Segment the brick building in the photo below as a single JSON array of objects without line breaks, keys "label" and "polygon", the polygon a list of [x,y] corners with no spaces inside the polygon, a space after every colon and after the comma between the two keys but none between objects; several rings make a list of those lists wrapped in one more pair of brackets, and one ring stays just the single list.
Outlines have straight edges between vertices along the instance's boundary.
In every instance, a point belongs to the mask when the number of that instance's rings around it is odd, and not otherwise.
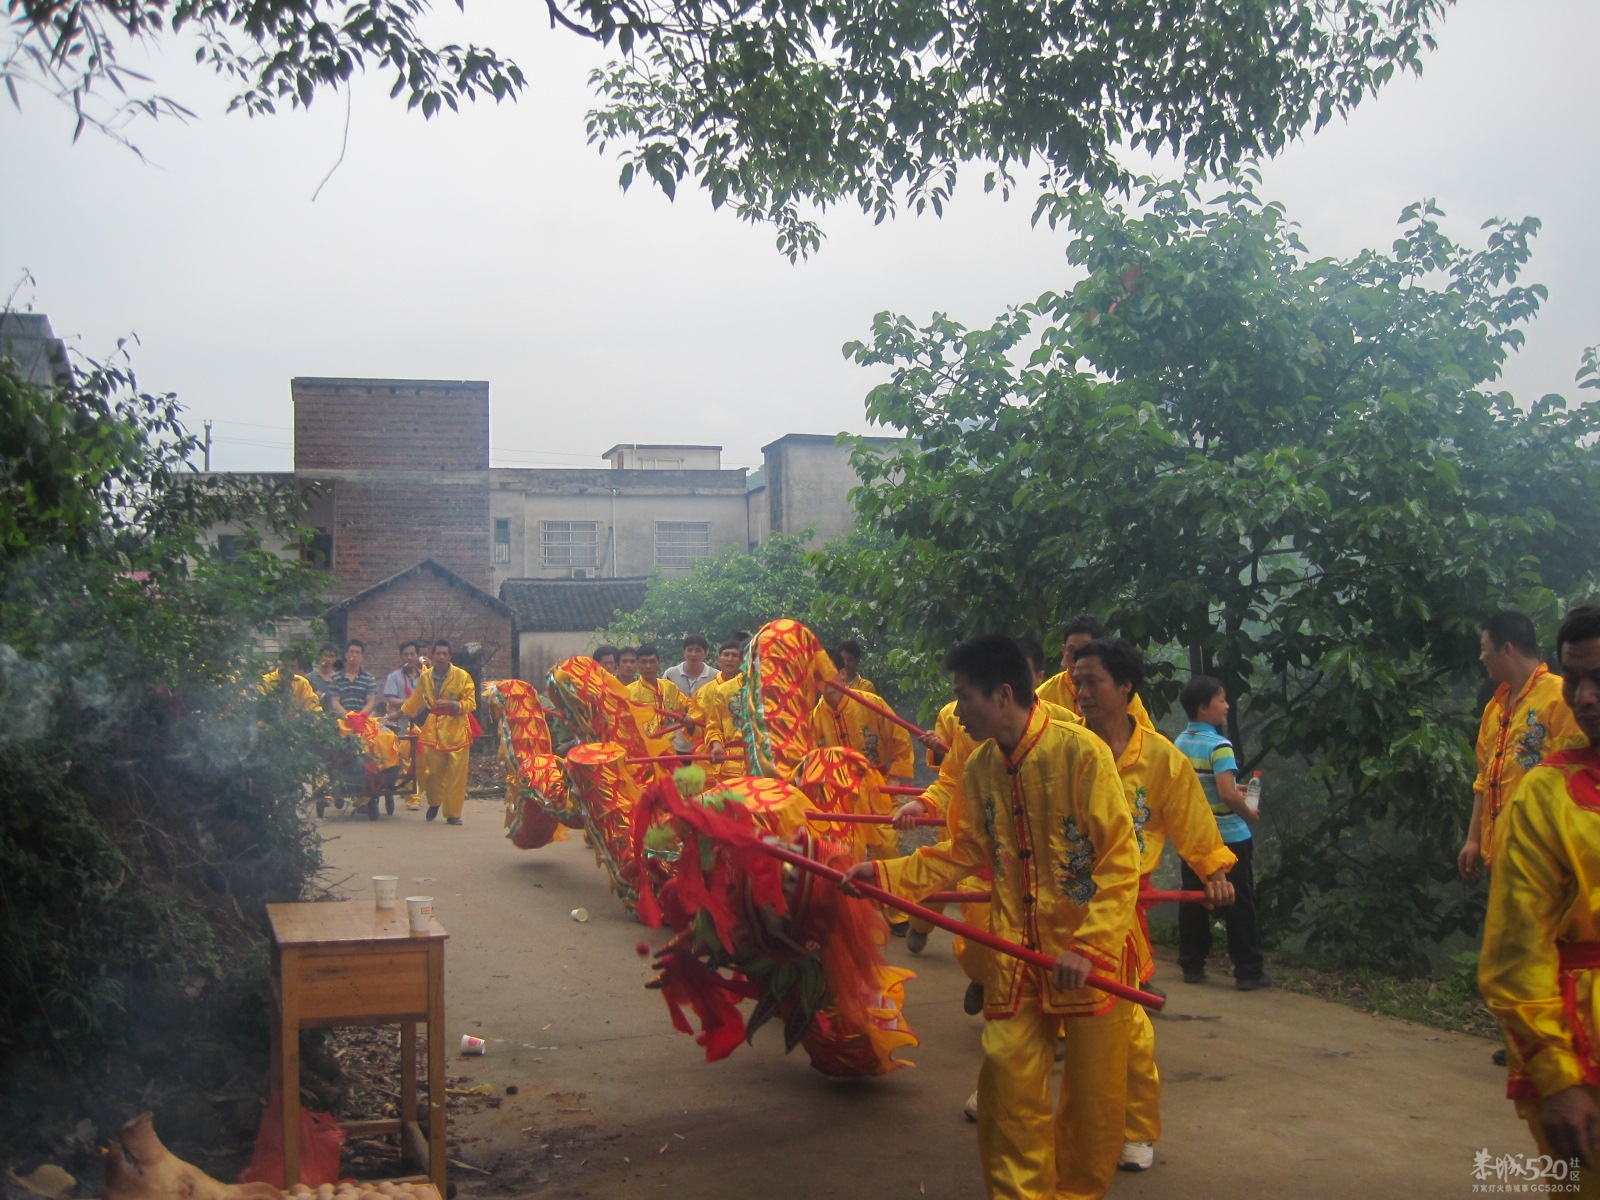
[{"label": "brick building", "polygon": [[453,660],[481,679],[518,675],[519,664],[514,612],[508,605],[430,557],[340,601],[324,614],[331,636],[339,643],[360,639],[367,648],[374,665],[387,672],[399,663],[398,646],[414,639],[427,648],[440,639],[450,641]]},{"label": "brick building", "polygon": [[[749,550],[770,534],[813,530],[819,545],[845,533],[854,521],[847,494],[857,481],[846,449],[826,435],[789,434],[763,447],[763,467],[754,473],[722,466],[720,446],[622,443],[604,452],[605,468],[490,468],[489,386],[486,382],[347,378],[295,378],[290,385],[294,409],[294,471],[262,477],[302,487],[305,524],[316,531],[307,553],[329,572],[327,619],[334,635],[367,642],[369,669],[384,673],[398,664],[400,640],[445,637],[456,647],[476,644],[489,676],[508,672],[538,680],[551,663],[588,648],[593,632],[642,602],[647,575],[685,573],[698,560],[720,552]],[[211,532],[224,552],[244,530],[221,525]]]},{"label": "brick building", "polygon": [[490,586],[490,538],[489,403],[487,382],[298,378],[293,380],[295,474],[299,479],[323,485],[332,499],[329,532],[334,549],[330,565],[341,592],[352,593],[379,583],[428,556],[481,589]]}]

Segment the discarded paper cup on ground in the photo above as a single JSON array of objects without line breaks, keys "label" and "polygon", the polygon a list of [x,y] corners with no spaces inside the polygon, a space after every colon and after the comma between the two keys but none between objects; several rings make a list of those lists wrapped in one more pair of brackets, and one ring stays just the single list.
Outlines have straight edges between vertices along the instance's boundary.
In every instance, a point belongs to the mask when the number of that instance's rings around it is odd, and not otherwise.
[{"label": "discarded paper cup on ground", "polygon": [[409,918],[410,931],[414,933],[425,933],[429,931],[433,910],[433,896],[412,896],[406,898]]},{"label": "discarded paper cup on ground", "polygon": [[397,899],[398,877],[391,875],[381,875],[372,877],[375,893],[375,906],[380,909],[394,909],[397,905]]},{"label": "discarded paper cup on ground", "polygon": [[461,1052],[462,1056],[484,1055],[486,1051],[486,1044],[483,1039],[463,1034],[461,1040]]},{"label": "discarded paper cup on ground", "polygon": [[590,918],[586,908],[576,908],[570,912],[571,919],[578,922],[585,922]]}]

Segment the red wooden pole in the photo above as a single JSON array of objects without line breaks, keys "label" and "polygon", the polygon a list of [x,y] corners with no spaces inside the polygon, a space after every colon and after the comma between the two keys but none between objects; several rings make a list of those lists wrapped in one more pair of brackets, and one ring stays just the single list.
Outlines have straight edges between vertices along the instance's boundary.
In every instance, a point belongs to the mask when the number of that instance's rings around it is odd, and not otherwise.
[{"label": "red wooden pole", "polygon": [[1141,890],[1138,896],[1138,903],[1146,907],[1161,903],[1204,903],[1207,899],[1205,891],[1184,890],[1180,891]]},{"label": "red wooden pole", "polygon": [[[872,711],[890,720],[919,738],[926,736],[926,732],[913,723],[900,716],[888,707],[860,692],[846,687],[833,680],[827,680],[824,686],[837,690]],[[949,747],[939,740],[944,752],[948,752]]]},{"label": "red wooden pole", "polygon": [[[892,816],[873,814],[839,813],[811,810],[806,813],[807,820],[830,823],[889,824],[893,820]],[[921,826],[941,826],[946,823],[943,817],[920,817],[915,819],[915,824]]]},{"label": "red wooden pole", "polygon": [[[1010,955],[1030,964],[1053,970],[1055,959],[1045,953],[1025,948],[988,932],[896,896],[871,884],[855,882],[851,885],[863,895],[1001,953]],[[1157,1010],[1164,1006],[1165,998],[1130,987],[1091,972],[1087,977],[1086,985]],[[837,882],[844,880],[844,873],[787,848],[763,841],[754,843],[766,852],[791,864]]]}]

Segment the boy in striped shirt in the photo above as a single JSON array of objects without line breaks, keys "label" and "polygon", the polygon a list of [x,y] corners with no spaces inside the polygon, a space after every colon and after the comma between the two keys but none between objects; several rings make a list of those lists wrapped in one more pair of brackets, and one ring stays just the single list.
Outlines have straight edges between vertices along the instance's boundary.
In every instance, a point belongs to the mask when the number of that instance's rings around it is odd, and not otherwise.
[{"label": "boy in striped shirt", "polygon": [[[1231,743],[1220,733],[1230,711],[1224,685],[1212,676],[1196,675],[1186,684],[1179,698],[1190,721],[1174,742],[1196,770],[1224,844],[1239,860],[1226,874],[1236,896],[1233,906],[1221,910],[1227,933],[1228,952],[1234,966],[1236,988],[1249,991],[1272,986],[1272,979],[1263,973],[1264,963],[1253,896],[1252,841],[1250,825],[1259,820],[1259,813],[1248,805],[1238,778],[1238,766]],[[1206,966],[1212,947],[1211,912],[1197,904],[1179,906],[1179,963],[1185,983],[1204,983]],[[1181,865],[1184,890],[1202,890],[1204,884],[1185,861]]]}]

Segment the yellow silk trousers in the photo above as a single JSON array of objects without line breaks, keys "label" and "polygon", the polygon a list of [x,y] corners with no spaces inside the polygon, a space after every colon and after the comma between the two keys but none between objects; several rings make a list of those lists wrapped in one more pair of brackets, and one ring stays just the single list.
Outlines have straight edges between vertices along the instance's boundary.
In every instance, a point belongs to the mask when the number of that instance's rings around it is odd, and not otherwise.
[{"label": "yellow silk trousers", "polygon": [[[1120,1000],[1105,1015],[1064,1018],[1037,1013],[1035,997],[1025,994],[1017,1016],[986,1021],[983,1037],[984,1057],[978,1088],[978,1140],[988,1193],[992,1200],[1100,1200],[1116,1172],[1124,1137],[1124,1109],[1133,1004]],[[1059,1100],[1052,1115],[1050,1082],[1058,1035],[1066,1040]]]},{"label": "yellow silk trousers", "polygon": [[444,751],[424,748],[419,751],[418,773],[420,788],[429,806],[439,806],[446,818],[458,818],[462,815],[466,794],[470,756],[470,748],[453,751]]},{"label": "yellow silk trousers", "polygon": [[1128,1061],[1124,1139],[1131,1142],[1156,1142],[1161,1134],[1159,1077],[1155,1061],[1155,1036],[1152,1022],[1146,1010],[1140,1005],[1132,1005],[1132,1015],[1129,1022],[1130,1037]]}]

